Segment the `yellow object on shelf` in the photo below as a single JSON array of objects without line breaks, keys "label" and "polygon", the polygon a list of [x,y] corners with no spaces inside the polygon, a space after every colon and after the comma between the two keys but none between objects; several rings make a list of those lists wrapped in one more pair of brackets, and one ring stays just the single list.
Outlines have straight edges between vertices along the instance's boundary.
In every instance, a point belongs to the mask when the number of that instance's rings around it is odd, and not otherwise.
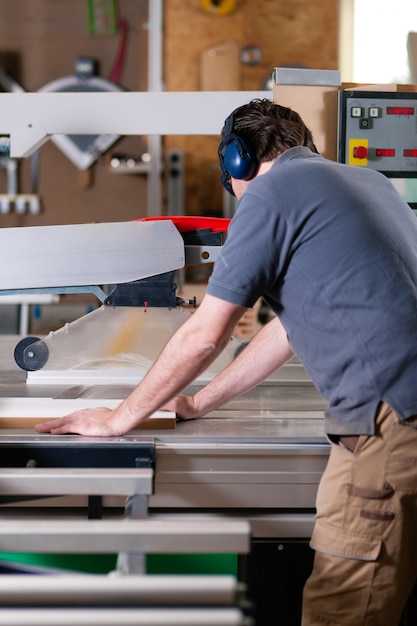
[{"label": "yellow object on shelf", "polygon": [[237,0],[201,0],[201,5],[204,10],[214,15],[220,16],[224,16],[229,14],[236,8]]}]

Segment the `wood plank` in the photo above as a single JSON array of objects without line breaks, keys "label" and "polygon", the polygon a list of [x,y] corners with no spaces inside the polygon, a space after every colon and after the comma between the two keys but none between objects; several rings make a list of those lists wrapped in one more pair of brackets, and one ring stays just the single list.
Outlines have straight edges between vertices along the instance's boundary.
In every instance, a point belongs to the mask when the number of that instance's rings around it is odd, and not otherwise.
[{"label": "wood plank", "polygon": [[[39,423],[64,416],[80,409],[101,407],[116,408],[122,400],[106,399],[87,399],[83,398],[71,399],[39,398],[9,398],[0,398],[0,428],[26,428],[33,427]],[[138,429],[160,429],[175,428],[176,422],[176,414],[168,411],[157,411],[147,420],[135,428]]]}]

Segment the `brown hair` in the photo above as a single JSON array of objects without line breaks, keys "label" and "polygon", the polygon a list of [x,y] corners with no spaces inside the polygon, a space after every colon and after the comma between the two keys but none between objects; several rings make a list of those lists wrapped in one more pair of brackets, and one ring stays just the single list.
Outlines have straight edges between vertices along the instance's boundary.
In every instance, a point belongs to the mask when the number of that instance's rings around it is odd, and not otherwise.
[{"label": "brown hair", "polygon": [[[255,99],[233,111],[233,127],[232,132],[248,141],[254,152],[259,163],[276,159],[283,151],[296,146],[305,146],[314,152],[317,152],[311,132],[298,113],[288,108],[274,103],[267,99]],[[224,127],[221,134],[224,135],[225,129]]]}]

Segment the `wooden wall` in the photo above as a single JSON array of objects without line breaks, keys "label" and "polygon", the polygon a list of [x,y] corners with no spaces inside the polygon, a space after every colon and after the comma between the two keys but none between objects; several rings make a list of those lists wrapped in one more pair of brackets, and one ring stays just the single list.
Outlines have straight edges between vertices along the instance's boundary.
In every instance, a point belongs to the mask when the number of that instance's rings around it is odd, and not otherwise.
[{"label": "wooden wall", "polygon": [[[164,78],[166,91],[198,90],[205,86],[201,57],[214,46],[229,42],[239,49],[239,59],[232,76],[241,90],[261,89],[276,65],[302,65],[310,68],[337,69],[338,29],[338,0],[238,0],[236,11],[225,17],[213,16],[204,11],[199,0],[164,0]],[[73,73],[74,60],[78,56],[91,56],[99,62],[100,76],[108,78],[116,56],[119,40],[119,35],[93,36],[88,31],[87,0],[0,0],[0,67],[5,70],[28,91],[35,91],[50,81]],[[146,214],[146,179],[139,175],[115,175],[110,173],[106,160],[96,164],[87,173],[82,173],[49,141],[39,152],[39,189],[43,210],[39,216],[0,215],[0,227],[10,226],[126,220]],[[222,192],[218,180],[217,137],[173,137],[164,138],[164,148],[184,150],[186,167],[186,212],[192,214],[220,214],[222,209]],[[121,81],[122,86],[128,90],[141,91],[147,88],[147,33],[146,26],[148,0],[118,0],[119,15],[128,22],[128,40]],[[139,155],[146,149],[146,138],[130,137],[122,139],[111,151]],[[246,65],[240,62],[240,50],[248,46],[255,46],[262,52],[262,59],[257,65]],[[24,160],[21,165],[20,191],[31,192],[30,160]],[[0,193],[6,192],[6,177],[4,169],[0,168]],[[199,115],[199,111],[192,111],[190,115]]]},{"label": "wooden wall", "polygon": [[[166,89],[170,91],[199,90],[205,82],[201,70],[201,58],[207,50],[225,42],[235,42],[240,50],[249,46],[258,47],[263,55],[260,63],[253,65],[238,64],[238,88],[244,90],[257,90],[262,88],[276,66],[303,66],[313,69],[338,69],[338,0],[238,0],[235,11],[226,16],[221,17],[202,11],[200,0],[165,0],[165,40],[164,61]],[[217,137],[166,137],[165,147],[184,150],[186,167],[186,211],[191,214],[219,213],[222,209],[222,191],[218,182],[219,174],[217,160]],[[198,116],[199,111],[189,113]]]}]

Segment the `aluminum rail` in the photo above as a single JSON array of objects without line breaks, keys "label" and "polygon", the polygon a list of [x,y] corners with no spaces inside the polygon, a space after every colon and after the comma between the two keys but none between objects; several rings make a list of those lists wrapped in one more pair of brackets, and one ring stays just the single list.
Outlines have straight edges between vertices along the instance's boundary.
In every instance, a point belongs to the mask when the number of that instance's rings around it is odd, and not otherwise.
[{"label": "aluminum rail", "polygon": [[0,595],[0,606],[37,606],[41,605],[58,606],[64,605],[91,606],[152,606],[203,605],[212,604],[223,606],[234,604],[242,598],[246,588],[232,576],[224,575],[192,575],[154,575],[150,576],[132,575],[127,577],[115,576],[72,574],[50,576],[27,574],[2,574],[1,578]]},{"label": "aluminum rail", "polygon": [[86,553],[152,553],[156,554],[175,553],[232,553],[247,554],[250,550],[250,524],[244,520],[198,521],[162,521],[125,519],[120,521],[106,520],[60,520],[46,521],[14,519],[0,522],[0,551],[9,552]]},{"label": "aluminum rail", "polygon": [[45,608],[39,609],[26,608],[28,609],[0,609],[0,623],[9,626],[62,626],[197,626],[245,626],[254,622],[244,616],[238,608],[229,608],[211,609],[207,608],[159,609],[149,609],[139,610],[130,608],[126,609],[100,609],[86,608],[74,609],[70,608],[50,609]]},{"label": "aluminum rail", "polygon": [[134,494],[149,495],[153,492],[153,470],[145,468],[28,468],[0,468],[0,495],[49,496],[55,496],[75,494],[80,495],[117,495],[126,496]]}]

